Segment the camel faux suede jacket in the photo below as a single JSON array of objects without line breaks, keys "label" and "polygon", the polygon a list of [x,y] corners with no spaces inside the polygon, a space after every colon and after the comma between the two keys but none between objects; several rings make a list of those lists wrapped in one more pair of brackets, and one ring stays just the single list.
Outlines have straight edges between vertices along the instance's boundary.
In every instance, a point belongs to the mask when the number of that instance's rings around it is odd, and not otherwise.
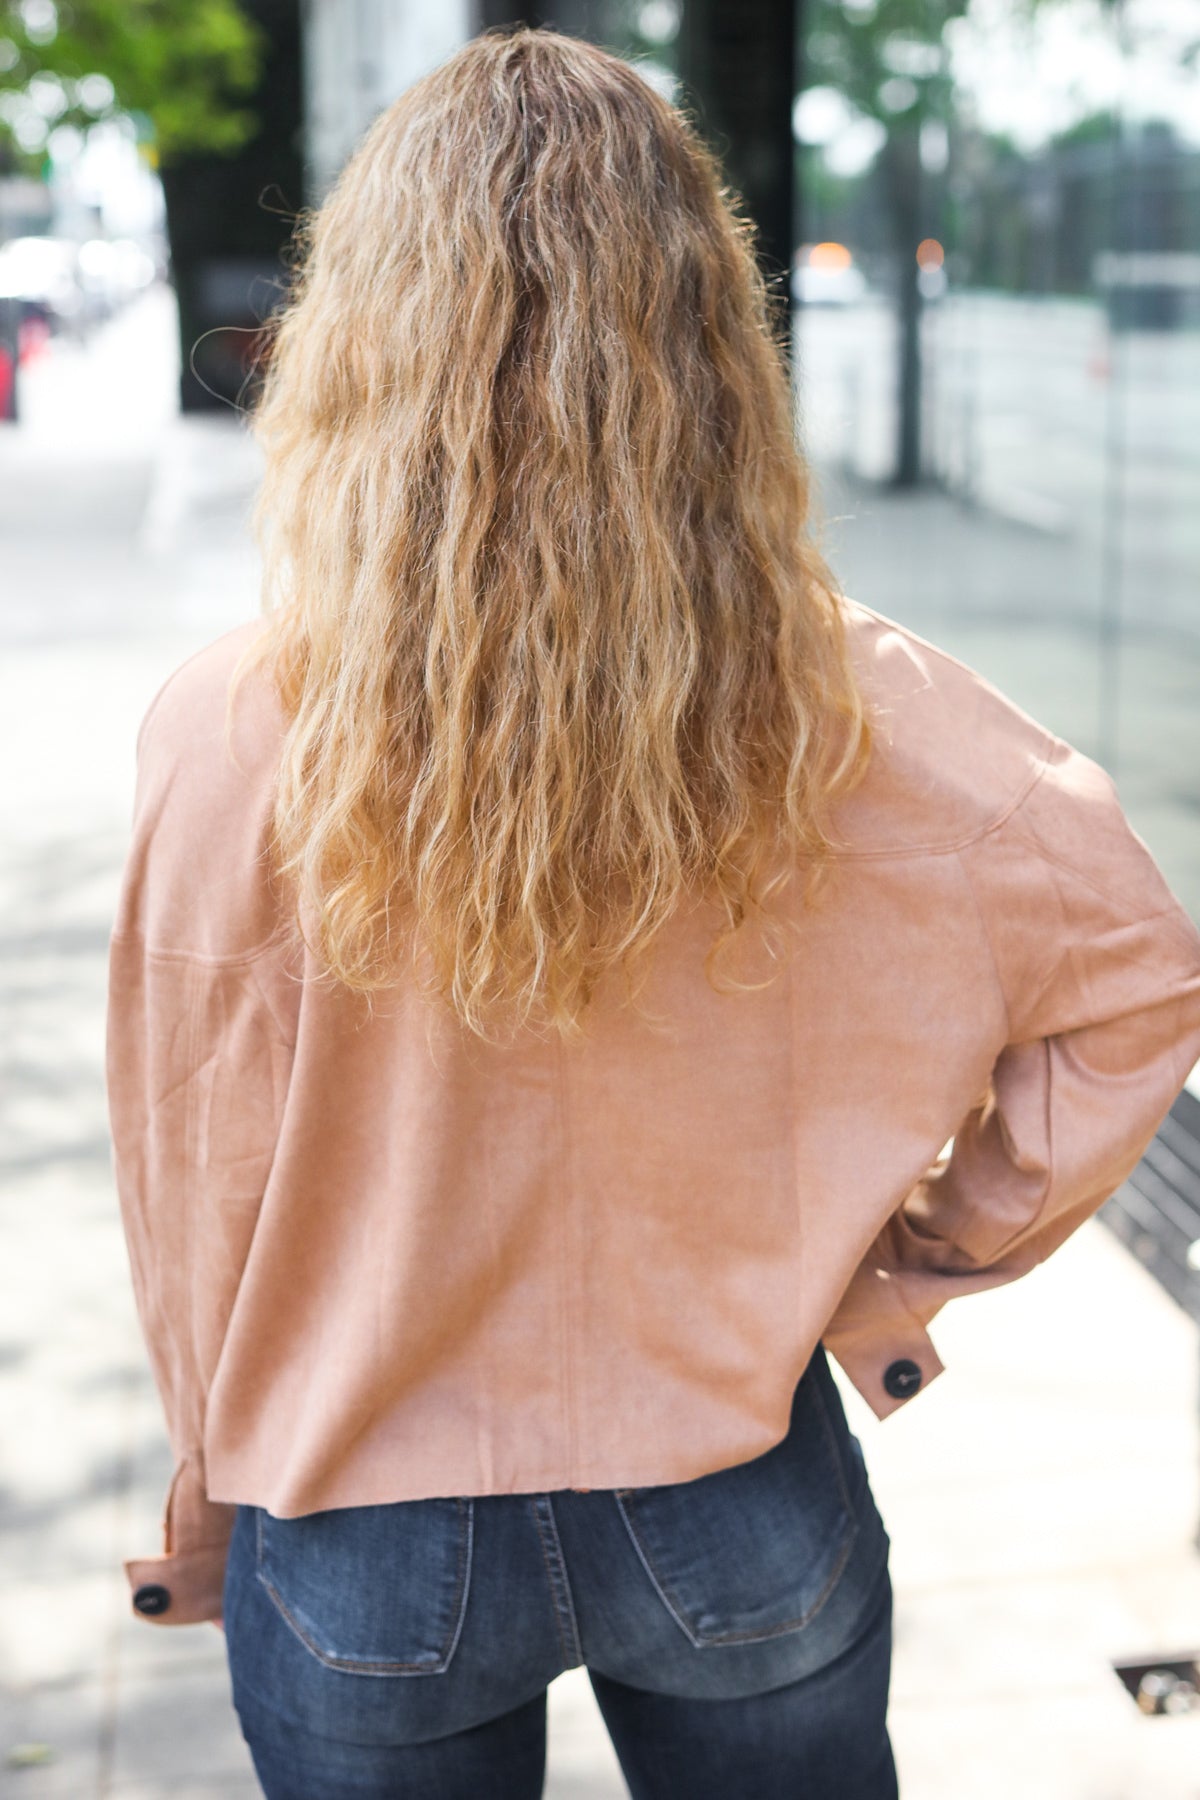
[{"label": "camel faux suede jacket", "polygon": [[388,991],[373,1013],[292,947],[264,854],[283,719],[267,680],[256,673],[239,696],[230,756],[224,740],[227,677],[259,621],[226,635],[182,666],[159,693],[140,730],[134,828],[111,946],[108,1077],[115,1170],[138,1308],[177,1466],[166,1503],[163,1550],[125,1563],[137,1610],[170,1625],[218,1616],[234,1503],[253,1502],[279,1516],[412,1498],[679,1482],[760,1455],[785,1435],[794,1385],[820,1338],[881,1420],[929,1385],[943,1367],[925,1327],[947,1300],[1012,1281],[1053,1252],[1130,1174],[1200,1054],[1200,936],[1127,821],[1108,775],[952,657],[867,607],[847,602],[847,620],[877,742],[868,778],[836,815],[844,848],[777,979],[757,993],[717,994],[700,966],[719,917],[707,902],[682,911],[660,942],[644,1001],[661,1017],[655,1030],[603,992],[582,1046],[534,1036],[490,1048],[406,990]]}]

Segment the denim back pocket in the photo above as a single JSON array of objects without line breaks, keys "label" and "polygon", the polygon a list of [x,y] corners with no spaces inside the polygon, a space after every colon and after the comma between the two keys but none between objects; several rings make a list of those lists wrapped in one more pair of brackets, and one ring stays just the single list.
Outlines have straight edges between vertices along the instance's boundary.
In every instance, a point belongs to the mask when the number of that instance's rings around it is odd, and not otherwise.
[{"label": "denim back pocket", "polygon": [[627,1531],[659,1597],[694,1646],[750,1644],[796,1631],[813,1619],[834,1588],[850,1554],[859,1523],[844,1459],[851,1446],[840,1402],[820,1349],[795,1390],[789,1432],[783,1441],[754,1460],[678,1484],[615,1491]]},{"label": "denim back pocket", "polygon": [[280,1613],[311,1653],[330,1668],[370,1675],[438,1674],[446,1670],[457,1646],[467,1605],[473,1538],[473,1501],[462,1498],[437,1498],[324,1511],[284,1520],[256,1508],[256,1574]]}]

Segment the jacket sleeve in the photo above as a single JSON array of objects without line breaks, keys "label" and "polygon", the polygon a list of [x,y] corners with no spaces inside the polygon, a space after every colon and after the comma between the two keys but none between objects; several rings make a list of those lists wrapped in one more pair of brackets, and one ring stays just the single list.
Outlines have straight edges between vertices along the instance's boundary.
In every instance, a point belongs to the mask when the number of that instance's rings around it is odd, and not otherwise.
[{"label": "jacket sleeve", "polygon": [[1200,935],[1122,812],[1112,780],[1093,760],[1053,737],[1044,766],[1021,802],[998,825],[958,852],[980,915],[1007,1010],[1008,1030],[986,1088],[956,1131],[949,1154],[936,1160],[888,1221],[856,1277],[841,1326],[849,1335],[857,1382],[880,1418],[899,1405],[874,1370],[860,1383],[865,1347],[873,1339],[917,1364],[916,1387],[943,1369],[924,1329],[948,1299],[1015,1280],[1048,1257],[1118,1189],[1145,1151],[1200,1055]]},{"label": "jacket sleeve", "polygon": [[162,1406],[175,1466],[164,1508],[162,1549],[125,1562],[135,1610],[159,1623],[184,1624],[221,1616],[225,1554],[236,1508],[211,1502],[206,1493],[204,1436],[206,1402],[249,1251],[273,1155],[290,1069],[289,1021],[281,998],[279,958],[261,947],[221,954],[191,948],[186,907],[205,891],[213,845],[197,825],[171,753],[146,747],[142,728],[133,830],[109,952],[106,1072],[114,1173],[139,1320]]}]

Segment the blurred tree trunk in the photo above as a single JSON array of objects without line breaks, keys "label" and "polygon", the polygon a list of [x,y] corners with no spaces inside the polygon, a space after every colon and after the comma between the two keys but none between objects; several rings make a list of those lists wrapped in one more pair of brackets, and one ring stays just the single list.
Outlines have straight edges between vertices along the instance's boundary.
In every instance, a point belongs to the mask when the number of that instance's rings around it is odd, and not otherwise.
[{"label": "blurred tree trunk", "polygon": [[881,157],[896,259],[899,340],[896,447],[892,485],[898,488],[915,488],[921,481],[922,370],[921,341],[922,300],[916,252],[922,237],[922,191],[918,123],[913,120],[896,122],[889,134]]}]

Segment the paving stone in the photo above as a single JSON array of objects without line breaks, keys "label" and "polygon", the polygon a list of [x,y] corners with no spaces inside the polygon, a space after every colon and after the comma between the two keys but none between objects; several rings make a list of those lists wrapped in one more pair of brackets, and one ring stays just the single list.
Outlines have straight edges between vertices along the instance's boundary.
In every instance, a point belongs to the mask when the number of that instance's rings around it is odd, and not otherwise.
[{"label": "paving stone", "polygon": [[549,1688],[547,1780],[544,1800],[625,1800],[628,1791],[584,1669],[575,1669],[562,1674]]},{"label": "paving stone", "polygon": [[961,1701],[945,1706],[933,1696],[920,1706],[896,1707],[889,1726],[900,1774],[903,1800],[1064,1800],[1195,1800],[1200,1787],[1200,1720],[1143,1718],[1127,1698],[1123,1705],[1091,1695],[1016,1693],[1009,1691],[992,1700]]},{"label": "paving stone", "polygon": [[[0,1690],[0,1793],[10,1800],[89,1800],[99,1796],[108,1754],[112,1707],[104,1679],[96,1675],[56,1677],[33,1670],[26,1680],[6,1680]],[[46,1760],[14,1767],[12,1757],[23,1748],[34,1748],[46,1755]]]},{"label": "paving stone", "polygon": [[165,1662],[159,1671],[122,1667],[119,1679],[111,1781],[117,1788],[139,1784],[220,1783],[253,1780],[252,1766],[230,1699],[227,1667],[216,1631],[211,1632],[216,1643],[189,1663]]}]

